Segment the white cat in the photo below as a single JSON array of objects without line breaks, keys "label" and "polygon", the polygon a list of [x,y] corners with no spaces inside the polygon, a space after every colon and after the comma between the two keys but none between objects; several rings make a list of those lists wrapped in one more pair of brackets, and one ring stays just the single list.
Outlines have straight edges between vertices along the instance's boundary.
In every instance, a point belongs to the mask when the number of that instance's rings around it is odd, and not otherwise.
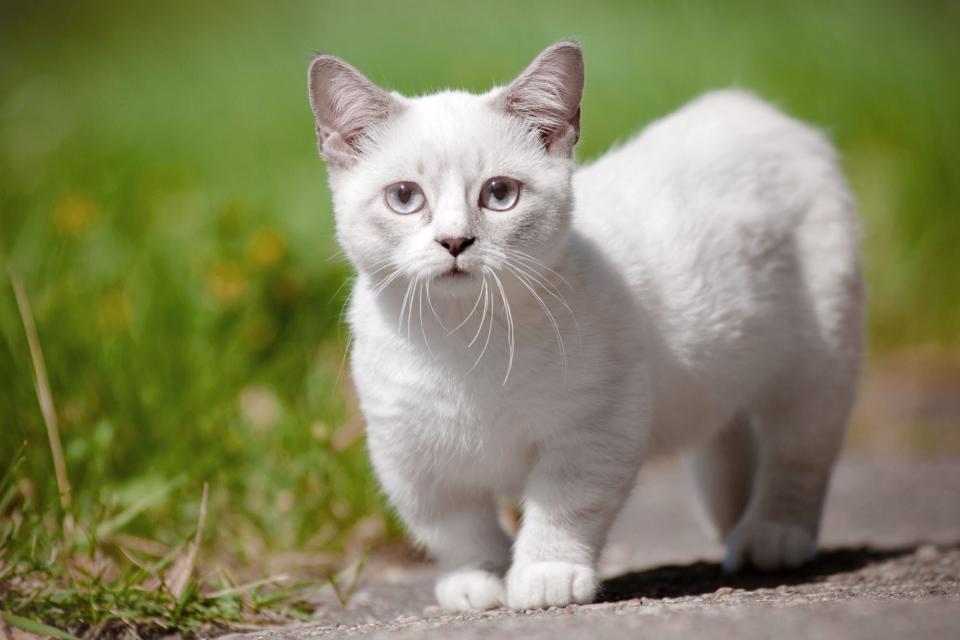
[{"label": "white cat", "polygon": [[[452,90],[413,99],[385,92],[337,57],[319,54],[309,67],[310,94],[322,154],[328,162],[339,241],[359,273],[348,312],[353,334],[352,369],[365,419],[370,455],[384,490],[413,535],[437,558],[441,569],[435,595],[448,609],[531,608],[591,602],[597,591],[596,561],[608,531],[631,489],[644,458],[692,446],[695,474],[706,510],[727,545],[726,568],[735,570],[747,563],[766,570],[797,566],[813,556],[825,492],[855,394],[862,348],[863,295],[858,263],[858,222],[835,152],[822,135],[742,91],[721,91],[701,97],[584,168],[571,159],[578,136],[584,65],[579,44],[563,41],[545,50],[511,85],[477,95]],[[522,496],[523,523],[514,541],[498,526],[496,498]]]}]

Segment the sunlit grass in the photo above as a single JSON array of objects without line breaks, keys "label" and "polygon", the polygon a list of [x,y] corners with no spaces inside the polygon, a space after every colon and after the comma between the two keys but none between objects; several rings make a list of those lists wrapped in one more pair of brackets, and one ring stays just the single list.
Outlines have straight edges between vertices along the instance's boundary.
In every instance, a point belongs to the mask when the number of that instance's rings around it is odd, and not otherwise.
[{"label": "sunlit grass", "polygon": [[0,482],[0,511],[6,515],[0,529],[0,622],[33,634],[69,640],[78,637],[152,637],[174,633],[207,636],[238,628],[254,628],[308,618],[314,607],[308,598],[323,589],[331,589],[344,607],[349,602],[365,560],[340,576],[332,572],[322,578],[295,580],[284,574],[240,584],[226,564],[201,558],[208,496],[205,488],[200,504],[200,518],[192,533],[173,548],[118,533],[140,507],[135,506],[97,522],[76,522],[69,513],[41,512],[16,483],[17,470],[24,460],[19,451]]}]

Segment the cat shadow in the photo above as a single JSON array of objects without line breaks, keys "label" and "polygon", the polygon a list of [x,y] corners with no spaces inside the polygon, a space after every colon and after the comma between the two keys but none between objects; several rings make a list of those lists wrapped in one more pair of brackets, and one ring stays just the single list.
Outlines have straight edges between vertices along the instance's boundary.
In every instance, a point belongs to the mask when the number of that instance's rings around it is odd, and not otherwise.
[{"label": "cat shadow", "polygon": [[641,598],[658,599],[709,594],[723,587],[749,591],[786,585],[795,585],[820,582],[832,575],[857,570],[870,565],[913,554],[918,546],[907,546],[880,550],[867,547],[839,548],[821,551],[815,559],[802,567],[788,571],[768,573],[748,570],[737,574],[724,573],[721,563],[700,561],[684,565],[667,565],[639,571],[630,572],[605,580],[602,585],[599,602],[613,602]]}]

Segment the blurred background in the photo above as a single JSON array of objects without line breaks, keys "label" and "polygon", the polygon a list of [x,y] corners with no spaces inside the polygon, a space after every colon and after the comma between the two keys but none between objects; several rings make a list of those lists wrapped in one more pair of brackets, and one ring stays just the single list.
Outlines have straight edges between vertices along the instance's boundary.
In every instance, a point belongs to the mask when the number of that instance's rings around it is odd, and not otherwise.
[{"label": "blurred background", "polygon": [[449,87],[481,91],[512,78],[543,46],[572,35],[583,43],[588,68],[579,159],[587,160],[708,88],[736,86],[752,89],[788,112],[822,127],[837,144],[864,215],[871,354],[850,447],[914,454],[960,451],[960,84],[960,3],[935,1],[679,2],[384,2],[67,2],[3,0],[0,11],[0,307],[0,476],[25,441],[25,461],[16,471],[18,493],[43,514],[58,510],[57,487],[22,320],[7,268],[24,283],[45,357],[78,521],[98,523],[97,534],[171,545],[196,523],[202,484],[210,483],[207,545],[233,564],[324,565],[397,534],[371,479],[344,357],[346,333],[339,316],[349,291],[350,268],[337,256],[323,162],[318,158],[306,91],[306,66],[314,50],[337,53],[388,88],[415,95]]}]

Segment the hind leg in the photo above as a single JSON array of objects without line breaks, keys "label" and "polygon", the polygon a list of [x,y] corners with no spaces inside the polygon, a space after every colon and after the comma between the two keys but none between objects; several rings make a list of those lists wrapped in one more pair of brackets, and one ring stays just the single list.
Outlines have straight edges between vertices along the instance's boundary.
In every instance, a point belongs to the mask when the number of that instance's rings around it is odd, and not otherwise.
[{"label": "hind leg", "polygon": [[721,539],[737,524],[746,508],[750,497],[756,461],[756,449],[749,417],[745,414],[738,414],[733,420],[693,453],[691,460],[691,468],[696,488],[705,514],[716,535]]},{"label": "hind leg", "polygon": [[761,570],[775,570],[798,566],[812,558],[815,553],[822,509],[833,465],[841,448],[846,424],[854,396],[854,376],[844,376],[828,369],[819,376],[808,376],[801,382],[778,386],[779,392],[759,405],[754,411],[757,452],[756,467],[750,499],[741,519],[726,537],[727,554],[723,565],[729,570],[736,570],[748,563]]}]

